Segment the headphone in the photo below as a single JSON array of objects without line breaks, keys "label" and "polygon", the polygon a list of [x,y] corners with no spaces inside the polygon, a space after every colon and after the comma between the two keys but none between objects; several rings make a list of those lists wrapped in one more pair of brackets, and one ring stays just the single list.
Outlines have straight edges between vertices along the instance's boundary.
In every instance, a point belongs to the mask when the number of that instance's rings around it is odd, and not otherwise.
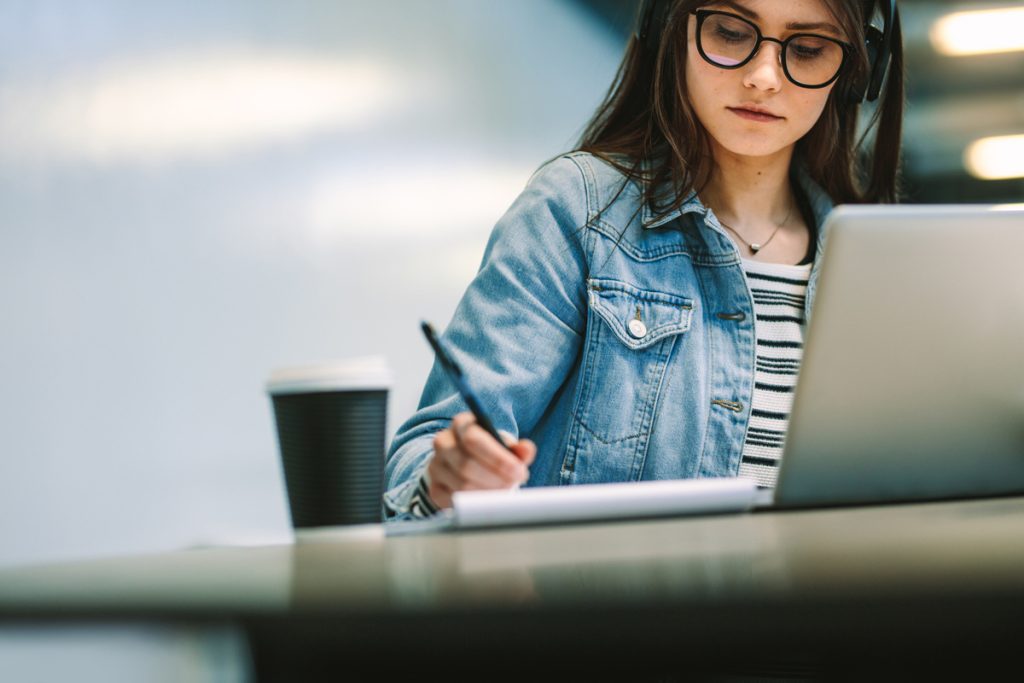
[{"label": "headphone", "polygon": [[[866,20],[864,28],[869,67],[867,77],[852,83],[847,100],[854,105],[866,101],[877,101],[892,59],[892,48],[894,28],[898,20],[898,11],[895,0],[859,0],[864,6]],[[636,29],[634,33],[639,43],[652,52],[656,50],[673,0],[643,0]]]}]

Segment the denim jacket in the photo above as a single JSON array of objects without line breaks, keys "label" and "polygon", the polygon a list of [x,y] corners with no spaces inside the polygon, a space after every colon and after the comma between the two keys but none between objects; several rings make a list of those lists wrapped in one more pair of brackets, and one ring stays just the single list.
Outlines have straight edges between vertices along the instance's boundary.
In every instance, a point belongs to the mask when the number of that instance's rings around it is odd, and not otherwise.
[{"label": "denim jacket", "polygon": [[[753,303],[738,251],[713,213],[693,194],[676,210],[656,216],[642,199],[641,189],[606,162],[590,154],[577,152],[560,157],[540,168],[492,232],[479,272],[468,288],[443,336],[497,428],[534,441],[538,449],[527,486],[542,486],[647,480],[737,476],[754,385],[755,337]],[[452,416],[468,409],[435,361],[416,413],[400,427],[390,446],[386,463],[385,516],[394,520],[409,516],[409,503],[429,459],[435,433],[449,426]],[[817,254],[821,253],[825,236],[821,227],[833,201],[803,171],[796,176],[818,226]],[[808,288],[805,315],[811,311],[820,259],[816,258]]]}]

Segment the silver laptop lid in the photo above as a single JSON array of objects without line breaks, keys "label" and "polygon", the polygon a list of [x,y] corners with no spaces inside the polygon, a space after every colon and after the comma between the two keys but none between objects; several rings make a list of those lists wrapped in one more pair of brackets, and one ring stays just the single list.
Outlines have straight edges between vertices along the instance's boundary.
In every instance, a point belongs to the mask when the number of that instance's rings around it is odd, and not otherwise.
[{"label": "silver laptop lid", "polygon": [[790,422],[775,498],[778,507],[922,500],[1024,493],[1024,208],[968,206],[855,206],[838,208],[828,219],[829,234]]}]

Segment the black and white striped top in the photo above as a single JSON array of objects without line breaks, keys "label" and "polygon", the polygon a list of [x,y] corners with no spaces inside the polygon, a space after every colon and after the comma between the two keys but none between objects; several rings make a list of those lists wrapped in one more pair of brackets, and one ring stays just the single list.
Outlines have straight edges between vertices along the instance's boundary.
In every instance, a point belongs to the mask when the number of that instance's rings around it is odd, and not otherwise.
[{"label": "black and white striped top", "polygon": [[756,349],[755,382],[751,406],[751,413],[738,476],[754,479],[760,487],[774,487],[776,480],[803,350],[804,305],[811,265],[792,265],[765,263],[743,259],[742,265],[753,297],[755,315]]}]

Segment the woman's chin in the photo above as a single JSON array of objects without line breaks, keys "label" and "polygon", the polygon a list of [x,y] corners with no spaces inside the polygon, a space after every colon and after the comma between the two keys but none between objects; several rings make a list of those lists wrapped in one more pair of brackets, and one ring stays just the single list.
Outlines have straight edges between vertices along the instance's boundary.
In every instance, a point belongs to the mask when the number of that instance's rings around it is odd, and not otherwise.
[{"label": "woman's chin", "polygon": [[769,159],[784,154],[789,155],[795,145],[795,141],[766,140],[762,135],[757,139],[731,139],[725,145],[719,140],[717,145],[730,155],[738,157],[760,158]]}]

